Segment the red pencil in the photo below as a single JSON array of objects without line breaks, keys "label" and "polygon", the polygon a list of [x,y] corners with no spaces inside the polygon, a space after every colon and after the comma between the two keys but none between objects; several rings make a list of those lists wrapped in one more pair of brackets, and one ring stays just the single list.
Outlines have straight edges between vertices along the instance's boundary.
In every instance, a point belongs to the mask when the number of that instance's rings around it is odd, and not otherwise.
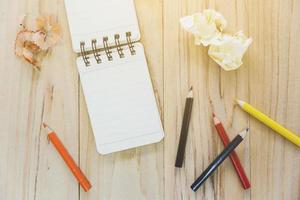
[{"label": "red pencil", "polygon": [[[235,151],[233,151],[230,155],[231,162],[232,162],[237,173],[239,177],[244,189],[247,189],[251,187],[250,183],[247,177],[239,159]],[[226,146],[230,143],[230,142],[229,138],[220,120],[213,114],[214,124],[219,135],[225,147]]]}]

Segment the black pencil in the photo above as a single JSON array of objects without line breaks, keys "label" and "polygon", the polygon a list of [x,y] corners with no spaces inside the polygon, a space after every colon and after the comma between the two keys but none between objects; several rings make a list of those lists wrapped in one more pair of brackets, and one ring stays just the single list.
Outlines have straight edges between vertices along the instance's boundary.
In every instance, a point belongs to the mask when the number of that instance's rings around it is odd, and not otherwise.
[{"label": "black pencil", "polygon": [[248,128],[238,134],[225,148],[217,157],[203,172],[196,180],[191,186],[191,188],[195,193],[198,189],[208,178],[218,167],[230,154],[243,140],[247,134],[249,130]]},{"label": "black pencil", "polygon": [[181,130],[179,142],[176,159],[175,166],[181,168],[183,163],[185,151],[186,144],[188,133],[189,125],[191,116],[193,101],[193,92],[192,87],[191,87],[188,94],[186,99],[184,113]]}]

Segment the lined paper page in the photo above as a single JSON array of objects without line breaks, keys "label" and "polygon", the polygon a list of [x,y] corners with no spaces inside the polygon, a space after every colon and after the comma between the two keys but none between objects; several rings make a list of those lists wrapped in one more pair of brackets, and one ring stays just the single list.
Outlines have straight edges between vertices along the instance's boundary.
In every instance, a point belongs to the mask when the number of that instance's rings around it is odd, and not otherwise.
[{"label": "lined paper page", "polygon": [[80,42],[82,41],[86,42],[87,48],[88,50],[90,47],[90,43],[92,39],[98,39],[100,43],[104,39],[102,38],[108,36],[110,45],[114,43],[114,34],[120,34],[120,41],[126,41],[126,32],[131,31],[132,33],[132,39],[136,41],[140,38],[137,18],[133,0],[65,0],[65,5],[67,12],[68,19],[72,40],[73,48],[75,52],[80,52]]},{"label": "lined paper page", "polygon": [[104,153],[108,153],[112,151],[117,151],[159,141],[163,136],[163,131],[149,74],[142,46],[140,44],[136,44],[137,55],[131,56],[129,50],[126,50],[125,58],[120,59],[115,52],[113,62],[105,61],[101,64],[93,64],[88,68],[83,65],[82,58],[79,58],[78,65],[82,85],[94,133],[98,151]]}]

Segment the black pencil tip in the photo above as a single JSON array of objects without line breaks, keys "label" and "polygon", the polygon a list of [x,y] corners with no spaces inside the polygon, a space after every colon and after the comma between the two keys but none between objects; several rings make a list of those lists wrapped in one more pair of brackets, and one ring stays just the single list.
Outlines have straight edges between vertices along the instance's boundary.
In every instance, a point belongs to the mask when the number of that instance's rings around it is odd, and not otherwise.
[{"label": "black pencil tip", "polygon": [[248,134],[250,129],[248,128],[244,129],[239,135],[243,138],[245,138],[247,134]]}]

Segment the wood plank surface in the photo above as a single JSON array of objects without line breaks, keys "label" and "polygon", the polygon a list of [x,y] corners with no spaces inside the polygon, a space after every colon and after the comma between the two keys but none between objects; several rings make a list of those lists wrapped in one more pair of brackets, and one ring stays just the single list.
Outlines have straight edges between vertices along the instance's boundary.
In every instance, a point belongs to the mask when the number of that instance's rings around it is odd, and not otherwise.
[{"label": "wood plank surface", "polygon": [[[95,143],[75,62],[76,55],[72,51],[68,24],[63,0],[0,0],[0,190],[0,200],[81,200],[183,200],[214,199],[275,200],[300,200],[300,149],[240,110],[233,102],[237,98],[247,101],[290,129],[299,134],[300,130],[300,0],[168,0],[135,0],[136,8],[144,47],[155,92],[158,100],[165,133],[165,139],[159,143],[104,156],[99,155],[96,151]],[[194,45],[193,37],[181,28],[179,22],[180,17],[201,11],[207,8],[212,8],[222,13],[228,21],[227,31],[233,33],[241,30],[253,38],[253,42],[244,58],[244,65],[236,71],[225,72],[207,56],[207,48]],[[45,59],[40,73],[14,55],[13,47],[20,17],[25,13],[29,14],[29,21],[41,14],[54,14],[63,28],[63,39],[54,49],[50,56]],[[244,191],[230,161],[226,160],[213,176],[195,193],[191,191],[190,185],[223,148],[222,144],[213,126],[212,117],[213,110],[223,122],[232,139],[241,128],[250,127],[251,133],[236,150],[241,159],[252,185],[251,189]],[[41,123],[44,119],[56,130],[65,145],[92,183],[93,187],[87,194],[82,190],[53,147],[47,140],[46,134],[41,128]],[[175,169],[174,165],[186,94],[191,85],[194,89],[195,97],[184,165],[182,169]]]}]

